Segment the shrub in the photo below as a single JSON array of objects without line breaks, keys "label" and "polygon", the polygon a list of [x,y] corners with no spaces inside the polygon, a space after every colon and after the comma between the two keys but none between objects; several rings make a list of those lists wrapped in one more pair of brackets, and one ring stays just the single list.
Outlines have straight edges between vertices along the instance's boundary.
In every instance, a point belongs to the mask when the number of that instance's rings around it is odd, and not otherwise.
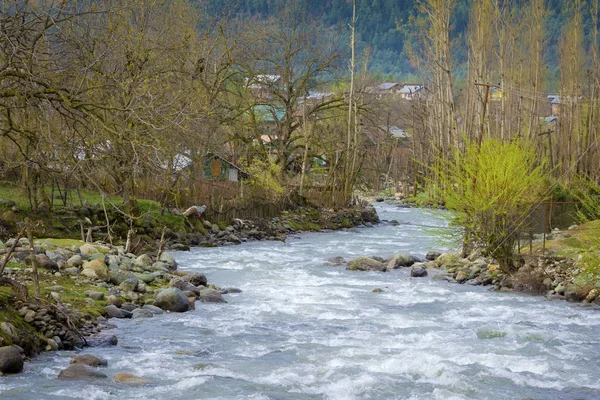
[{"label": "shrub", "polygon": [[479,148],[475,143],[467,144],[464,149],[455,151],[450,158],[438,160],[437,167],[431,167],[434,177],[430,184],[432,192],[443,201],[449,211],[450,224],[461,228],[465,245],[480,248],[484,254],[495,258],[504,272],[512,271],[512,257],[520,226],[534,204],[544,198],[542,194],[546,186],[543,169],[539,162],[533,146],[517,139],[509,142],[496,139],[486,139]]}]

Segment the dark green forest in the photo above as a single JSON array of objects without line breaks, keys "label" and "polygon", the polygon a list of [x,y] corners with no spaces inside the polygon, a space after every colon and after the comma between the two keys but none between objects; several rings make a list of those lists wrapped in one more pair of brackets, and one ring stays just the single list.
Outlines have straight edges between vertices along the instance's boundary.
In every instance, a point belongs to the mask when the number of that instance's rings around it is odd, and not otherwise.
[{"label": "dark green forest", "polygon": [[[392,78],[409,81],[416,72],[405,51],[405,41],[410,40],[408,33],[412,30],[411,17],[418,14],[416,0],[357,0],[357,19],[358,48],[363,60],[368,53],[368,67],[370,72],[381,78]],[[200,3],[210,15],[243,18],[275,16],[284,6],[289,4],[289,0],[207,0]],[[349,35],[348,25],[352,17],[352,2],[348,0],[294,0],[298,10],[305,13],[304,17],[311,20],[317,20],[328,26],[334,26]],[[546,27],[546,62],[549,67],[548,76],[550,82],[555,81],[557,76],[558,43],[567,8],[572,0],[548,0],[547,5],[550,11]],[[460,77],[467,59],[467,45],[466,40],[472,0],[457,0],[454,11],[452,35],[457,77]],[[523,4],[528,0],[503,0],[509,6]],[[590,29],[591,19],[589,14],[583,16],[586,32]]]}]

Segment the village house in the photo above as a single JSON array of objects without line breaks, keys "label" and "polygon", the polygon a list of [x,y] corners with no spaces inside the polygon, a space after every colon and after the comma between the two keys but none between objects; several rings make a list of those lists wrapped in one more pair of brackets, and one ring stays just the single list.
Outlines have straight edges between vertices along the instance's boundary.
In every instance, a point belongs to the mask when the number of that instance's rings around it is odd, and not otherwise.
[{"label": "village house", "polygon": [[218,154],[208,153],[204,161],[203,177],[215,180],[224,180],[232,182],[236,182],[249,177],[249,174],[242,169]]},{"label": "village house", "polygon": [[417,84],[406,84],[402,86],[402,87],[398,92],[400,95],[401,99],[406,100],[412,100],[423,93],[424,87],[423,85]]}]

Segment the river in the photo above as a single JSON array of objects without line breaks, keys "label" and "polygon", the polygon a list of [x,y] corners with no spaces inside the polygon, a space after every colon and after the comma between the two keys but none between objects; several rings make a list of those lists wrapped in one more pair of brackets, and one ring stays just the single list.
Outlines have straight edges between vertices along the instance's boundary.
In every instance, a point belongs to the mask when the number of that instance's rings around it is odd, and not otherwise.
[{"label": "river", "polygon": [[[378,255],[386,258],[399,250],[423,257],[428,250],[441,248],[431,227],[441,223],[423,210],[376,205],[382,220],[399,220],[398,227],[384,223],[376,227],[326,233],[310,233],[288,238],[286,242],[255,242],[229,247],[193,249],[189,252],[176,254],[181,270],[205,272],[210,281],[225,287],[239,287],[244,293],[226,295],[227,304],[197,304],[197,310],[182,314],[166,314],[149,319],[116,320],[119,344],[111,348],[90,348],[82,351],[106,357],[110,365],[102,370],[110,377],[123,370],[148,379],[152,384],[133,388],[114,383],[111,379],[89,382],[56,380],[58,373],[67,366],[74,352],[45,353],[26,364],[24,374],[0,378],[0,399],[257,399],[419,399],[600,399],[600,313],[597,309],[522,294],[490,292],[488,288],[467,286],[423,278],[409,278],[409,268],[386,273],[346,271],[343,267],[324,266],[325,259],[336,256]],[[383,293],[373,293],[374,287],[383,289]]]}]

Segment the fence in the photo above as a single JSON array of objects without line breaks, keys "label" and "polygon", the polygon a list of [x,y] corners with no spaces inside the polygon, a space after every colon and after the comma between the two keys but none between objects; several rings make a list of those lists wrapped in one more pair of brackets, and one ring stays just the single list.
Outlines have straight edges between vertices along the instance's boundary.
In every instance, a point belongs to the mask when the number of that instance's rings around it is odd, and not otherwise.
[{"label": "fence", "polygon": [[563,236],[571,235],[584,230],[592,230],[597,231],[597,236],[600,236],[600,228],[588,228],[577,225],[580,223],[580,213],[584,211],[582,203],[578,202],[554,202],[544,202],[533,206],[527,217],[518,227],[519,233],[519,243],[518,241],[519,252],[524,248],[528,248],[530,252],[534,246],[538,249],[541,245],[541,252],[544,256],[548,249],[548,241],[553,239],[558,234]]}]

